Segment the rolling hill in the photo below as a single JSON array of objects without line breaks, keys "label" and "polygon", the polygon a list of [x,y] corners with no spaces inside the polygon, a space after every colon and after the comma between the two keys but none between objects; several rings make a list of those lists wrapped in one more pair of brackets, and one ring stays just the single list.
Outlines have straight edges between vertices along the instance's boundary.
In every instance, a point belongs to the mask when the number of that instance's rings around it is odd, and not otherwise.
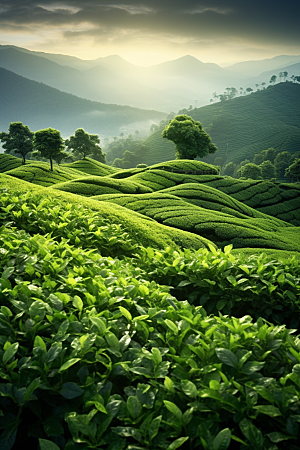
[{"label": "rolling hill", "polygon": [[300,55],[281,55],[269,59],[257,60],[245,61],[226,66],[226,69],[246,76],[247,77],[254,77],[258,76],[264,72],[282,70],[282,68],[286,67],[292,64],[300,62]]},{"label": "rolling hill", "polygon": [[[217,145],[219,151],[204,160],[212,162],[216,156],[222,156],[226,163],[231,161],[238,163],[245,159],[252,159],[254,154],[271,147],[281,151],[288,151],[292,153],[298,151],[300,147],[300,84],[285,82],[269,87],[264,90],[230,100],[216,103],[189,111],[188,114],[194,119],[200,121],[212,138],[213,142]],[[151,165],[175,157],[175,144],[161,137],[161,131],[157,131],[148,137],[145,142],[149,150],[143,154],[143,159],[139,162]]]},{"label": "rolling hill", "polygon": [[163,112],[145,110],[124,106],[101,103],[80,98],[60,91],[44,84],[25,78],[0,67],[0,94],[1,98],[0,109],[0,129],[7,131],[10,122],[20,121],[27,125],[34,131],[49,127],[59,129],[64,136],[69,136],[78,128],[84,128],[88,133],[106,134],[110,135],[119,134],[122,127],[126,126],[129,132],[133,132],[138,128],[148,130],[151,123],[158,122],[167,116]]},{"label": "rolling hill", "polygon": [[[195,161],[182,160],[142,169],[138,172],[122,171],[115,172],[108,166],[95,164],[90,160],[57,167],[51,173],[47,164],[33,161],[27,164],[5,172],[6,177],[18,184],[23,180],[29,185],[38,185],[49,188],[49,195],[73,195],[79,203],[93,201],[107,202],[119,208],[132,211],[142,217],[154,220],[163,226],[173,227],[174,231],[185,231],[200,238],[211,242],[220,247],[231,244],[236,248],[263,248],[294,251],[300,251],[300,236],[299,231],[300,219],[300,187],[295,184],[276,184],[269,182],[247,180],[243,181],[220,176],[216,174],[208,175],[202,174],[204,169],[208,170],[211,166]],[[8,155],[2,155],[2,168],[12,160]],[[98,165],[98,175],[94,176],[86,172],[96,171]]]}]

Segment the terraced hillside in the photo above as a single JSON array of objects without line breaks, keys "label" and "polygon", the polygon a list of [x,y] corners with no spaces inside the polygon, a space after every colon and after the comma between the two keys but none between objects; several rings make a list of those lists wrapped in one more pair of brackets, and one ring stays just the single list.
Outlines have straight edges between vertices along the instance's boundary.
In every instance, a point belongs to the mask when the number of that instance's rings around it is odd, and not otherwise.
[{"label": "terraced hillside", "polygon": [[151,187],[154,191],[161,190],[189,183],[195,183],[208,186],[218,190],[251,207],[262,213],[267,214],[294,225],[300,226],[300,186],[294,183],[274,183],[265,181],[245,180],[238,180],[230,177],[226,177],[215,175],[204,175],[200,176],[166,172],[161,170],[152,170],[131,176],[131,180],[140,184]]},{"label": "terraced hillside", "polygon": [[16,157],[9,154],[1,153],[0,156],[0,173],[3,173],[16,168],[22,165],[22,163],[21,159]]},{"label": "terraced hillside", "polygon": [[52,172],[49,167],[49,163],[33,161],[28,164],[21,166],[15,168],[6,172],[6,174],[19,179],[35,184],[43,186],[52,186],[53,184],[60,183],[67,180],[73,180],[77,178],[82,177],[82,172],[75,169],[57,166],[54,167]]},{"label": "terraced hillside", "polygon": [[113,174],[119,171],[119,169],[115,168],[112,167],[90,158],[84,158],[86,159],[81,159],[72,163],[66,164],[62,164],[61,167],[63,167],[75,169],[86,174],[97,176],[104,176],[108,175]]},{"label": "terraced hillside", "polygon": [[127,179],[120,180],[108,177],[91,177],[79,178],[78,179],[57,184],[52,188],[64,191],[86,196],[92,196],[110,193],[120,193],[118,192],[127,193],[148,193],[152,191],[152,189],[148,187]]},{"label": "terraced hillside", "polygon": [[[112,208],[116,208],[137,213],[142,217],[153,220],[164,226],[173,227],[174,233],[186,231],[192,236],[208,240],[221,247],[231,243],[236,248],[264,248],[291,251],[300,251],[300,237],[299,233],[300,217],[300,187],[296,184],[283,184],[260,181],[243,181],[221,176],[217,174],[205,175],[210,172],[218,172],[213,166],[197,161],[170,161],[150,167],[116,172],[112,168],[90,160],[57,167],[52,174],[46,163],[34,162],[6,172],[10,179],[17,178],[47,187],[59,195],[76,194],[79,203],[88,201],[89,196],[94,203],[99,201],[112,204]],[[97,169],[103,176],[85,175],[74,167],[92,171]]]},{"label": "terraced hillside", "polygon": [[[151,193],[153,194],[135,195],[122,195],[118,194],[93,197],[103,201],[112,202],[146,216],[154,219],[160,223],[193,233],[204,237],[212,241],[217,245],[222,247],[231,243],[235,248],[248,247],[258,247],[294,250],[300,251],[300,238],[296,243],[294,232],[297,228],[291,227],[286,223],[261,214],[259,217],[255,217],[255,211],[251,214],[251,208],[247,209],[250,216],[244,215],[238,218],[234,208],[232,208],[233,214],[229,214],[230,208],[227,213],[193,205],[175,196],[162,193]],[[238,201],[234,207],[238,208]],[[223,194],[225,201],[227,196]],[[207,198],[211,198],[208,193]]]},{"label": "terraced hillside", "polygon": [[[109,225],[116,226],[119,234],[120,232],[118,224],[122,224],[122,228],[127,234],[122,237],[125,242],[128,235],[137,244],[163,249],[168,246],[175,248],[188,248],[195,249],[206,248],[213,243],[197,235],[162,225],[151,219],[117,205],[96,201],[92,199],[62,191],[56,190],[51,187],[45,187],[33,184],[26,181],[20,180],[6,174],[0,174],[0,189],[7,189],[10,193],[14,193],[18,194],[27,193],[29,200],[37,197],[40,202],[45,201],[49,198],[70,204],[72,208],[87,208],[84,218],[84,223],[87,224],[87,220],[89,216],[96,212],[102,225]],[[50,232],[55,233],[58,226],[55,220],[55,213],[53,216],[53,221],[49,221],[49,216],[42,219],[39,215],[39,211],[35,211],[32,217],[33,222],[37,221],[43,232]],[[59,228],[60,235],[68,238],[67,227],[69,225],[73,229],[72,223],[68,224],[68,220],[64,220],[66,229]],[[23,220],[28,220],[28,212],[25,207],[22,212],[26,218]],[[15,224],[22,226],[19,215]],[[92,236],[95,230],[88,230],[89,236]],[[113,245],[114,238],[112,235],[110,245]]]},{"label": "terraced hillside", "polygon": [[[264,90],[230,100],[216,103],[189,111],[188,114],[195,120],[200,121],[212,138],[218,149],[217,153],[211,158],[218,156],[224,157],[226,163],[231,162],[238,163],[246,159],[252,159],[255,154],[272,147],[280,151],[288,151],[292,153],[298,151],[300,147],[300,85],[288,82],[270,86]],[[143,156],[142,162],[151,165],[175,157],[175,144],[161,137],[161,130],[154,133],[145,140],[148,150]]]}]

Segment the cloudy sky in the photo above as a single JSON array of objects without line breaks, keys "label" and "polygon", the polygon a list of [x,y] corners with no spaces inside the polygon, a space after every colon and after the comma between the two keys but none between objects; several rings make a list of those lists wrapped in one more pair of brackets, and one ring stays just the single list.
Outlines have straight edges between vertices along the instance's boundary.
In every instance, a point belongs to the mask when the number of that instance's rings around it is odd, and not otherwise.
[{"label": "cloudy sky", "polygon": [[219,64],[254,59],[263,59],[283,54],[300,55],[300,0],[271,1],[219,0],[204,1],[197,0],[67,0],[60,2],[49,0],[0,0],[0,43],[21,46],[32,50],[67,54],[86,59],[92,59],[113,54],[118,54],[132,63],[143,65],[150,65],[190,54],[205,62],[215,62]]}]

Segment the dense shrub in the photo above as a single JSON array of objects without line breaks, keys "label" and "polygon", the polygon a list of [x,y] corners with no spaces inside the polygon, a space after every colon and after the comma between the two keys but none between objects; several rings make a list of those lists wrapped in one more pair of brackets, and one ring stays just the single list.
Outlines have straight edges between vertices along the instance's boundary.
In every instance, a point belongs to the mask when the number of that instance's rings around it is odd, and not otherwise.
[{"label": "dense shrub", "polygon": [[262,317],[278,324],[287,324],[293,328],[299,328],[300,308],[300,276],[299,259],[293,257],[283,262],[265,254],[248,256],[242,254],[232,255],[230,245],[224,251],[215,249],[194,251],[187,250],[179,252],[167,247],[164,251],[157,251],[150,248],[141,250],[141,254],[137,265],[145,270],[145,276],[149,279],[172,287],[172,293],[180,300],[188,300],[191,304],[204,306],[208,313],[218,314],[220,312],[238,317],[249,314],[256,318]]},{"label": "dense shrub", "polygon": [[111,258],[99,258],[93,251],[74,248],[65,241],[55,242],[51,237],[29,236],[25,232],[1,228],[1,264],[0,365],[1,449],[35,448],[39,442],[41,449],[82,450],[93,448],[111,450],[164,449],[232,449],[273,450],[278,449],[299,450],[300,382],[300,340],[282,326],[269,325],[261,319],[254,323],[248,315],[238,319],[221,316],[208,316],[203,308],[178,301],[169,294],[167,289],[144,279],[140,270]]}]

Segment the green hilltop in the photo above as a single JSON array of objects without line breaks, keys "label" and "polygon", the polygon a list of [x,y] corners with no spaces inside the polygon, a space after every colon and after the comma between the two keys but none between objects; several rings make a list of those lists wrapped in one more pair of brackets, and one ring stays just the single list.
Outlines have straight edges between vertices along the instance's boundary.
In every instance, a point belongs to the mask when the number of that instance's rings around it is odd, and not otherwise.
[{"label": "green hilltop", "polygon": [[[299,233],[300,217],[300,187],[296,184],[234,179],[218,175],[218,168],[203,162],[184,160],[169,161],[145,168],[128,170],[114,169],[104,164],[88,159],[54,167],[53,173],[49,169],[49,165],[43,162],[30,161],[24,166],[20,166],[5,172],[5,182],[10,181],[10,187],[23,181],[22,190],[45,187],[42,195],[49,195],[86,205],[107,215],[112,222],[117,221],[128,226],[129,233],[134,236],[145,232],[147,237],[140,237],[142,241],[150,242],[160,240],[166,225],[166,244],[172,240],[174,245],[197,248],[208,243],[221,247],[231,244],[236,248],[263,248],[287,251],[300,251],[300,237]],[[2,172],[14,162],[16,166],[18,158],[12,159],[11,155],[2,155],[1,161]]]},{"label": "green hilltop", "polygon": [[[286,151],[292,153],[299,151],[300,145],[300,85],[292,82],[285,82],[251,94],[190,110],[185,112],[195,120],[200,121],[210,135],[214,144],[218,147],[217,153],[204,160],[213,161],[216,156],[224,158],[224,163],[232,162],[238,163],[246,159],[252,159],[255,154],[272,147],[281,152]],[[161,137],[161,129],[150,135],[145,142],[147,150],[143,155],[141,162],[152,165],[175,157],[175,144]]]}]

